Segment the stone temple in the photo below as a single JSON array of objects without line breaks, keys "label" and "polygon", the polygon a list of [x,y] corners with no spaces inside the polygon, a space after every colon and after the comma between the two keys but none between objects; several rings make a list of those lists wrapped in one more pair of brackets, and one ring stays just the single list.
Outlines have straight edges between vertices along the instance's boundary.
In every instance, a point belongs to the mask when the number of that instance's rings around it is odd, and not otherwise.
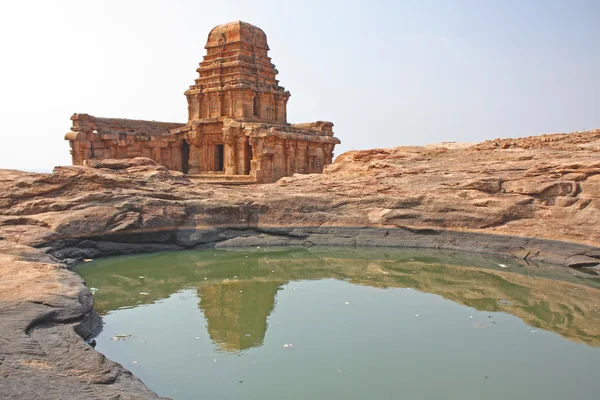
[{"label": "stone temple", "polygon": [[265,33],[259,28],[245,22],[237,21],[215,27],[208,35],[206,53],[197,71],[200,75],[185,93],[188,106],[188,119],[187,124],[97,117],[86,114],[75,114],[71,117],[72,123],[71,131],[64,138],[70,142],[73,165],[80,165],[89,159],[148,157],[173,170],[180,171],[201,180],[249,182],[273,182],[282,177],[300,173],[321,173],[325,165],[332,163],[334,145],[341,143],[333,134],[333,123],[320,121],[310,123],[292,124],[287,122],[287,103],[290,95],[276,78],[278,73],[268,54],[269,48]]}]

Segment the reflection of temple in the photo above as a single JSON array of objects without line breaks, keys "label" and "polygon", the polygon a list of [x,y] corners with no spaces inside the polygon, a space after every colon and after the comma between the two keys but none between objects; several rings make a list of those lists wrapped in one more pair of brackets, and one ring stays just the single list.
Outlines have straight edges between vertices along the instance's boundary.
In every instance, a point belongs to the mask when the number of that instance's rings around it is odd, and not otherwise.
[{"label": "reflection of temple", "polygon": [[332,163],[334,146],[340,142],[333,134],[333,123],[321,121],[291,125],[287,121],[287,103],[290,95],[276,78],[278,73],[268,54],[269,48],[265,33],[259,28],[244,22],[237,21],[215,27],[209,34],[205,48],[207,52],[197,71],[200,75],[185,93],[188,105],[188,120],[186,124],[95,117],[85,114],[72,115],[73,126],[65,139],[70,141],[73,165],[81,165],[87,159],[126,158],[141,156],[151,158],[170,169],[197,175],[195,178],[264,182],[272,182],[284,176],[290,176],[296,173],[321,173],[325,165]]},{"label": "reflection of temple", "polygon": [[[454,302],[481,310],[510,313],[522,319],[529,325],[550,330],[572,340],[600,347],[600,291],[593,279],[585,280],[573,275],[569,269],[557,268],[550,269],[516,260],[512,261],[521,267],[507,271],[497,265],[500,261],[484,255],[432,252],[428,250],[350,249],[346,248],[314,249],[296,248],[292,250],[249,252],[228,251],[217,254],[208,251],[170,253],[144,258],[144,262],[113,269],[113,264],[82,269],[84,278],[90,286],[102,288],[94,297],[96,310],[103,314],[113,310],[155,302],[192,285],[197,287],[200,308],[207,322],[207,329],[211,338],[222,350],[234,352],[262,345],[267,328],[267,319],[274,309],[279,288],[292,281],[333,278],[371,287],[409,287],[423,292],[434,293]],[[142,290],[150,294],[146,296],[138,295]],[[143,282],[137,278],[144,274]]]},{"label": "reflection of temple", "polygon": [[223,283],[219,282],[213,282],[203,283],[198,286],[198,294],[201,300],[199,306],[203,310],[208,326],[208,332],[211,338],[222,350],[234,352],[262,345],[267,328],[267,318],[273,310],[275,301],[275,295],[281,286],[281,282],[271,282],[253,280],[241,281],[234,280]]}]

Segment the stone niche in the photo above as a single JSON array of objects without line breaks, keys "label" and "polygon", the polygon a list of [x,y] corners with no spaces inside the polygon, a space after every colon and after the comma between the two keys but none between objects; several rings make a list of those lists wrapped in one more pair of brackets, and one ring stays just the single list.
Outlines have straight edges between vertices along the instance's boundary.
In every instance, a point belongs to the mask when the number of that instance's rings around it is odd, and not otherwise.
[{"label": "stone niche", "polygon": [[245,22],[237,21],[215,27],[209,34],[205,48],[207,53],[197,69],[198,77],[185,93],[188,106],[188,123],[172,123],[95,117],[85,114],[73,114],[71,132],[64,138],[70,142],[73,165],[82,165],[85,159],[127,158],[141,156],[153,159],[168,168],[208,180],[241,180],[251,182],[273,182],[282,177],[300,173],[321,173],[325,165],[331,164],[335,145],[341,143],[333,134],[333,123],[322,121],[289,125],[287,121],[287,105],[290,95],[276,78],[278,73],[268,54],[269,49],[265,33],[259,28]]}]

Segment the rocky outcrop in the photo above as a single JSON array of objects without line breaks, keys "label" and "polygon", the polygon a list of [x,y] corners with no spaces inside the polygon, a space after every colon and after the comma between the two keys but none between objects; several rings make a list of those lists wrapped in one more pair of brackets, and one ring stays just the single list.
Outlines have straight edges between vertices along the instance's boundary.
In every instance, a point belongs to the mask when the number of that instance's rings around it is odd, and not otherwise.
[{"label": "rocky outcrop", "polygon": [[2,240],[0,247],[0,397],[8,399],[57,399],[156,398],[155,394],[146,388],[143,383],[120,365],[105,358],[82,339],[86,339],[99,328],[100,319],[92,310],[93,300],[82,279],[52,257],[32,248]]},{"label": "rocky outcrop", "polygon": [[593,274],[600,261],[599,199],[600,195],[600,130],[569,135],[554,135],[512,140],[495,140],[471,146],[447,145],[346,152],[320,175],[294,175],[269,185],[229,186],[192,184],[184,174],[172,172],[148,159],[89,162],[88,166],[58,167],[49,175],[4,170],[0,172],[0,372],[0,398],[149,398],[154,395],[126,370],[94,351],[83,340],[96,330],[98,321],[92,309],[92,297],[80,278],[66,267],[84,258],[93,258],[105,255],[200,246],[237,246],[262,244],[403,246],[469,251],[517,257],[531,263],[550,262],[578,268],[573,272]]}]

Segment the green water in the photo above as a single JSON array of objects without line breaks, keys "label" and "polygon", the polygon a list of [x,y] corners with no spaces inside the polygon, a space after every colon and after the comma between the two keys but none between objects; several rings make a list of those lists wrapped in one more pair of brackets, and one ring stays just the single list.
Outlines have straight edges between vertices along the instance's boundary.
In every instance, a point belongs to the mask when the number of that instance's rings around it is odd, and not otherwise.
[{"label": "green water", "polygon": [[573,399],[598,398],[597,377],[600,370],[600,283],[597,278],[556,266],[538,266],[463,254],[448,254],[380,249],[370,250],[336,248],[260,249],[241,250],[204,250],[109,258],[84,264],[77,269],[95,293],[96,309],[104,317],[104,329],[97,338],[97,350],[131,370],[159,395],[180,399]]}]

